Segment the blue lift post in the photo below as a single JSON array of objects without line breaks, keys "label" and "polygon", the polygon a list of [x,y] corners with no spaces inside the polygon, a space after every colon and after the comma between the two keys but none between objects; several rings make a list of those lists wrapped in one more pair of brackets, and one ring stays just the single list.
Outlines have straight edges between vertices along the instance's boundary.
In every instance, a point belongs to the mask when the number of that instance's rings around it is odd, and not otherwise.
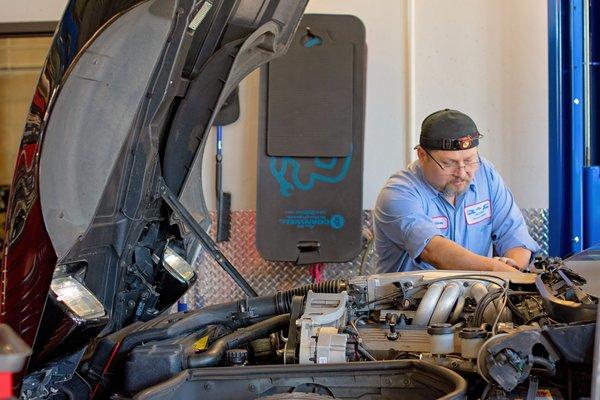
[{"label": "blue lift post", "polygon": [[568,171],[571,175],[570,202],[571,229],[569,233],[571,240],[571,251],[577,253],[583,251],[583,212],[583,186],[582,177],[584,148],[583,144],[584,138],[584,110],[585,106],[584,79],[584,6],[585,0],[572,0],[570,14],[570,33],[571,55],[571,92],[570,96],[571,110],[571,126],[570,161],[567,165]]},{"label": "blue lift post", "polygon": [[585,208],[584,217],[584,244],[586,248],[600,243],[600,139],[599,122],[596,117],[600,106],[600,3],[596,0],[588,0],[590,4],[589,9],[589,17],[586,23],[589,34],[588,56],[587,63],[588,68],[587,73],[588,105],[588,129],[585,142],[587,150],[585,154],[584,169],[584,202]]},{"label": "blue lift post", "polygon": [[550,233],[550,255],[562,256],[578,251],[600,242],[600,176],[599,143],[594,110],[598,99],[598,59],[600,54],[598,40],[600,17],[600,0],[548,0],[549,117]]}]

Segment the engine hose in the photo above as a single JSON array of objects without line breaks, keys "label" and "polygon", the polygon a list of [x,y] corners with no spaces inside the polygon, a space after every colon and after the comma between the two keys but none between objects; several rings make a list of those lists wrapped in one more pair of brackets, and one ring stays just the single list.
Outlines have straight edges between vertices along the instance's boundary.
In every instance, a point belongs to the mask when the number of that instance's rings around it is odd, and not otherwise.
[{"label": "engine hose", "polygon": [[521,321],[522,324],[526,319],[521,312],[515,305],[508,296],[507,303],[508,308],[512,311],[513,315],[517,316]]},{"label": "engine hose", "polygon": [[556,372],[556,368],[555,364],[550,361],[542,357],[534,356],[532,358],[532,362],[535,364],[541,365],[542,366],[546,369],[549,376],[554,376]]},{"label": "engine hose", "polygon": [[330,280],[324,282],[305,285],[285,291],[279,292],[275,295],[276,299],[277,313],[289,313],[291,309],[292,299],[295,296],[304,296],[311,290],[316,293],[339,293],[347,289],[347,283],[342,280]]},{"label": "engine hose", "polygon": [[254,340],[284,328],[289,325],[290,314],[283,314],[265,320],[255,324],[238,330],[215,341],[209,349],[203,353],[190,355],[187,360],[187,365],[183,368],[200,368],[218,365],[227,349],[237,348]]},{"label": "engine hose", "polygon": [[488,306],[498,297],[502,295],[502,291],[491,291],[485,295],[481,300],[477,306],[474,313],[474,321],[473,326],[478,326],[482,324],[484,319],[484,313]]},{"label": "engine hose", "polygon": [[357,346],[357,350],[359,354],[363,356],[364,358],[369,360],[372,361],[377,361],[362,345],[358,344]]}]

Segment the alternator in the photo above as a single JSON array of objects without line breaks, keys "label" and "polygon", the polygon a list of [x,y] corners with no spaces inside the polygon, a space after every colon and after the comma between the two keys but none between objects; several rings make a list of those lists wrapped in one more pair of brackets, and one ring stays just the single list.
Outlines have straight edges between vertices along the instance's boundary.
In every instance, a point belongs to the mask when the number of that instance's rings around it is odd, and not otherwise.
[{"label": "alternator", "polygon": [[300,328],[300,343],[299,360],[300,364],[329,363],[341,363],[346,361],[346,353],[347,335],[339,332],[345,327],[347,319],[347,311],[348,295],[346,291],[334,294],[322,293],[315,293],[310,290],[306,297],[304,313],[298,321]]}]

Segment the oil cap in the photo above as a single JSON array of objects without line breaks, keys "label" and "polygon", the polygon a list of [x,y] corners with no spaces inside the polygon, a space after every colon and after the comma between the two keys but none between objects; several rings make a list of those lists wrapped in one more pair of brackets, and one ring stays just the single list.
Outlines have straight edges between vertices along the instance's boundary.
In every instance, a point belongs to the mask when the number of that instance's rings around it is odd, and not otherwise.
[{"label": "oil cap", "polygon": [[437,323],[430,325],[427,330],[428,334],[433,335],[443,335],[450,334],[454,333],[454,328],[448,323]]},{"label": "oil cap", "polygon": [[477,339],[486,338],[487,334],[485,330],[481,328],[477,327],[464,327],[459,333],[459,337],[465,339]]}]

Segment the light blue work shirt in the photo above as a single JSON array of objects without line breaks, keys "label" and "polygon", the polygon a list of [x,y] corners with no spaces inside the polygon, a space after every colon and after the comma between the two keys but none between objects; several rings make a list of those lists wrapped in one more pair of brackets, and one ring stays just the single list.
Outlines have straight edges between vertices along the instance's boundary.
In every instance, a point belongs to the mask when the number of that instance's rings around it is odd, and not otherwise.
[{"label": "light blue work shirt", "polygon": [[391,176],[379,194],[373,216],[375,239],[375,248],[379,258],[377,268],[377,273],[431,269],[436,268],[420,259],[419,256],[432,238],[438,235],[449,239],[477,254],[484,256],[492,256],[494,248],[496,254],[503,255],[511,248],[524,247],[535,253],[539,251],[539,247],[529,234],[523,216],[510,191],[505,185],[502,178],[490,162],[481,157],[481,164],[467,190],[456,198],[454,206],[437,190],[426,181],[418,161],[412,163],[406,169]]}]

